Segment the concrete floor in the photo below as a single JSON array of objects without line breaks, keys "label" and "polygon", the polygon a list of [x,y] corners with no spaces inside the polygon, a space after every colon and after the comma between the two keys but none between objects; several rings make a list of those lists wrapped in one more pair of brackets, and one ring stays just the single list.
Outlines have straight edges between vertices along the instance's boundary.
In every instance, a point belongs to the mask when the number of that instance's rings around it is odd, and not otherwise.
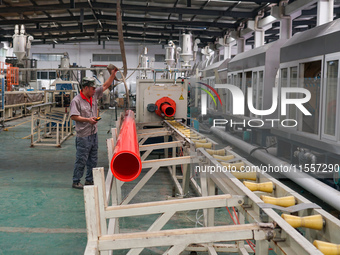
[{"label": "concrete floor", "polygon": [[[53,147],[38,147],[30,148],[30,118],[28,117],[4,123],[8,126],[8,131],[0,130],[0,255],[19,254],[83,254],[87,243],[83,193],[82,190],[71,189],[74,162],[75,158],[75,136],[70,137],[62,144],[61,148]],[[172,182],[166,169],[160,169],[137,195],[131,203],[163,200],[172,195]],[[115,120],[114,110],[106,110],[101,113],[102,120],[98,123],[99,147],[99,156],[98,167],[103,167],[108,170],[108,163],[106,143],[106,139],[112,136],[107,132],[114,126]],[[202,210],[177,213],[163,229],[186,228],[200,227]],[[152,215],[135,218],[121,218],[120,223],[121,232],[135,232],[147,230],[159,215]],[[225,208],[216,209],[216,225],[233,224]],[[145,249],[141,254],[162,254],[167,247],[154,247],[156,248]],[[123,197],[127,194],[145,173],[145,170],[136,181],[124,184]],[[126,254],[126,251],[117,251],[113,254]],[[192,190],[189,195],[194,196]],[[182,254],[190,254],[188,251]]]},{"label": "concrete floor", "polygon": [[[0,129],[0,250],[0,255],[19,254],[83,254],[86,246],[87,241],[83,194],[82,190],[71,189],[73,166],[75,158],[75,136],[72,136],[63,143],[60,148],[54,147],[30,147],[30,117],[5,122],[8,130]],[[156,201],[165,199],[172,194],[172,184],[166,169],[160,169],[133,200],[132,202]],[[108,166],[106,139],[112,136],[107,132],[114,126],[115,120],[114,110],[106,110],[101,113],[102,119],[98,124],[99,146],[99,156],[98,167],[104,167],[107,172]],[[140,218],[124,218],[120,220],[121,232],[129,232],[146,230],[159,215],[153,215]],[[163,229],[168,229],[180,227],[194,227],[198,225],[195,212],[178,213]],[[164,252],[165,247],[159,248],[145,249],[142,254],[158,254]],[[123,194],[127,194],[137,181],[126,183]],[[114,254],[125,254],[125,251],[118,251]],[[203,211],[198,211],[197,216],[201,215]]]},{"label": "concrete floor", "polygon": [[[8,128],[8,132],[1,129],[0,135],[0,254],[83,254],[87,241],[83,194],[82,190],[71,189],[74,162],[75,158],[75,136],[72,136],[63,143],[61,148],[53,147],[38,147],[30,148],[30,139],[26,138],[30,133],[30,116],[4,123]],[[115,119],[113,110],[102,113],[103,119],[99,124],[99,157],[98,166],[108,167],[106,140],[111,135],[106,133],[113,124]]]}]

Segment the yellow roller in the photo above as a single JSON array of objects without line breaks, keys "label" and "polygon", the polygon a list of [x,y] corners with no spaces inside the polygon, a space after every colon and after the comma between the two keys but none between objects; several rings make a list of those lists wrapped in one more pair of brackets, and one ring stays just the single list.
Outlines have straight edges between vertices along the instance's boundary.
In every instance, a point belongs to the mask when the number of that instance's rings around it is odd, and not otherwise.
[{"label": "yellow roller", "polygon": [[244,171],[244,166],[245,166],[244,162],[230,163],[221,162],[222,165],[228,167],[228,169],[235,170],[233,169],[240,170],[241,170],[241,167]]},{"label": "yellow roller", "polygon": [[295,202],[295,197],[293,196],[280,197],[280,198],[273,197],[262,195],[260,197],[263,201],[265,203],[276,205],[284,207],[287,207],[295,205],[296,201]]},{"label": "yellow roller", "polygon": [[230,172],[238,179],[243,179],[256,181],[257,176],[256,173],[257,172]]},{"label": "yellow roller", "polygon": [[217,155],[224,156],[226,155],[226,151],[224,149],[216,150],[207,149],[206,152],[210,154],[211,155]]},{"label": "yellow roller", "polygon": [[201,148],[199,147],[211,149],[212,147],[212,143],[202,143],[196,142],[195,145],[196,148]]},{"label": "yellow roller", "polygon": [[192,142],[196,143],[194,142],[206,143],[207,141],[207,139],[192,139]]},{"label": "yellow roller", "polygon": [[193,139],[197,139],[201,137],[202,136],[200,136],[196,134],[192,134],[189,136]]},{"label": "yellow roller", "polygon": [[256,183],[244,181],[243,183],[246,187],[252,191],[261,191],[269,193],[273,192],[274,186],[272,182]]},{"label": "yellow roller", "polygon": [[224,160],[225,161],[230,160],[234,158],[235,158],[234,155],[221,156],[219,155],[213,155],[214,158],[218,160]]},{"label": "yellow roller", "polygon": [[327,242],[316,240],[312,244],[324,254],[327,255],[340,255],[340,246],[339,244],[335,244]]},{"label": "yellow roller", "polygon": [[303,227],[319,230],[321,230],[323,227],[323,220],[321,215],[315,215],[303,217],[300,217],[287,214],[282,214],[281,217],[294,228]]}]

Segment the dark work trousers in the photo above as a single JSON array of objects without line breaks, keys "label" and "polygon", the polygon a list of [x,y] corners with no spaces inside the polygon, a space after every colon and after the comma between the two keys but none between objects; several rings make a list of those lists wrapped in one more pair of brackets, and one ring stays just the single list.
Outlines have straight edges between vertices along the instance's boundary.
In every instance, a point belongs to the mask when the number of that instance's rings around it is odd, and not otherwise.
[{"label": "dark work trousers", "polygon": [[85,137],[76,137],[76,160],[74,168],[73,183],[79,183],[84,173],[85,165],[87,169],[85,180],[88,181],[93,181],[93,176],[92,169],[97,166],[98,152],[98,138],[97,134],[95,134]]}]

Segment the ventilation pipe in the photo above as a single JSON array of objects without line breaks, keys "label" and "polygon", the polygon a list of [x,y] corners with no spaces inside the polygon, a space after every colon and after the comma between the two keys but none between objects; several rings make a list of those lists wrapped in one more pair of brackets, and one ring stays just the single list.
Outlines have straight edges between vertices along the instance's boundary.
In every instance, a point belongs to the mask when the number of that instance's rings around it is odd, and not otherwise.
[{"label": "ventilation pipe", "polygon": [[290,39],[292,36],[292,20],[290,15],[285,15],[285,6],[288,4],[289,0],[281,0],[279,3],[279,8],[280,26],[280,39]]},{"label": "ventilation pipe", "polygon": [[[259,23],[260,19],[264,17],[264,11],[260,11],[256,17],[255,16],[254,29],[255,33],[254,37],[255,41],[255,48],[259,47],[263,45],[264,45],[264,29],[260,28],[259,27]],[[260,37],[259,41],[258,38],[258,37]]]},{"label": "ventilation pipe", "polygon": [[245,51],[245,38],[241,37],[241,32],[244,27],[244,23],[240,23],[239,27],[237,29],[237,45],[238,53],[241,53]]}]

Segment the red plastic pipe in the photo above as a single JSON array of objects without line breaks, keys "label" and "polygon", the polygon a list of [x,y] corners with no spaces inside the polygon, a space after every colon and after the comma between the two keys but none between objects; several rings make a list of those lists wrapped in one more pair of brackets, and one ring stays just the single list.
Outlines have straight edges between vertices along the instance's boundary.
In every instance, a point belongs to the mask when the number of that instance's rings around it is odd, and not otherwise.
[{"label": "red plastic pipe", "polygon": [[136,126],[134,116],[134,112],[130,110],[127,110],[123,121],[114,151],[112,160],[111,161],[111,170],[114,176],[118,179],[125,182],[129,182],[135,180],[140,174],[142,169],[142,165],[140,157],[138,140],[137,137]]},{"label": "red plastic pipe", "polygon": [[174,116],[175,112],[174,108],[168,104],[163,104],[161,107],[162,112],[168,117],[170,117]]},{"label": "red plastic pipe", "polygon": [[175,115],[176,111],[176,102],[170,98],[168,97],[163,97],[156,101],[155,105],[157,106],[157,110],[154,112],[158,115],[163,118],[164,118],[164,115],[168,117],[172,117]]}]

